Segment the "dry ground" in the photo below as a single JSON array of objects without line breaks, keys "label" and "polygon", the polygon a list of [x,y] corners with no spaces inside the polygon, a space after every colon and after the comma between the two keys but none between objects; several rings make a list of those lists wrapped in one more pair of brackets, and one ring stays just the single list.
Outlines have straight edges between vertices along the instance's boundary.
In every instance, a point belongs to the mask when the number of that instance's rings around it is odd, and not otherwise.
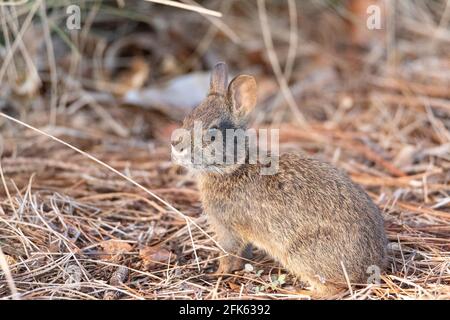
[{"label": "dry ground", "polygon": [[[215,243],[202,211],[195,179],[170,161],[168,139],[179,118],[167,112],[122,103],[123,93],[189,72],[208,69],[218,59],[226,59],[234,73],[244,71],[256,75],[260,89],[260,105],[253,122],[254,126],[279,128],[282,151],[302,149],[314,156],[336,164],[363,186],[382,210],[389,239],[389,268],[379,285],[354,285],[335,299],[450,299],[450,131],[450,55],[449,6],[443,1],[430,5],[401,0],[396,9],[396,25],[368,44],[354,39],[360,48],[347,44],[344,11],[325,6],[298,8],[298,16],[292,13],[292,1],[278,5],[267,3],[267,13],[260,1],[231,6],[215,1],[203,1],[202,5],[224,13],[222,20],[163,6],[154,6],[147,12],[140,1],[121,9],[113,2],[104,7],[86,8],[91,30],[82,37],[69,33],[69,39],[45,34],[48,20],[64,25],[59,15],[49,15],[38,5],[35,10],[42,15],[26,30],[40,40],[41,46],[25,40],[14,48],[14,39],[21,35],[13,27],[26,25],[26,15],[35,8],[17,9],[18,18],[9,20],[1,27],[10,33],[10,43],[5,45],[0,62],[15,61],[2,71],[0,111],[89,153],[95,160],[43,134],[1,116],[0,259],[0,298],[19,297],[23,299],[171,299],[176,298],[199,299],[308,299],[310,291],[262,252],[256,251],[252,266],[227,278],[209,277],[222,253]],[[145,47],[137,38],[125,45],[130,56],[100,49],[110,48],[137,30],[151,39],[159,39],[159,49]],[[119,56],[125,66],[141,55],[147,63],[137,59],[138,68],[109,67],[103,60],[109,54]],[[162,20],[178,19],[178,24],[158,29],[155,11]],[[34,76],[27,55],[37,67],[40,82]],[[81,49],[81,59],[65,41]],[[298,31],[288,27],[296,19],[300,21]],[[264,31],[264,18],[269,18],[271,28]],[[134,76],[138,79],[121,87],[125,80]],[[292,36],[300,36],[293,50]],[[11,49],[19,52],[8,59]],[[320,21],[321,29],[317,30],[314,21]],[[49,46],[57,54],[49,55]]]}]

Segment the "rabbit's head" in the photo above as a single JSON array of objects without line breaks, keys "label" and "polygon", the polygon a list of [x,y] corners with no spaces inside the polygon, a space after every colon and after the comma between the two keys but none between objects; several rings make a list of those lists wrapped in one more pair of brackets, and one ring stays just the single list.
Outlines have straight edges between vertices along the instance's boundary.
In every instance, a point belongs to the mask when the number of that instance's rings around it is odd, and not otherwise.
[{"label": "rabbit's head", "polygon": [[172,157],[176,162],[187,167],[207,171],[221,173],[237,167],[238,156],[236,146],[237,140],[229,136],[233,134],[240,134],[247,129],[248,116],[255,106],[256,102],[256,82],[252,76],[240,75],[236,77],[228,84],[228,72],[226,64],[222,62],[215,65],[211,75],[210,86],[206,99],[186,116],[183,122],[182,130],[172,136]]}]

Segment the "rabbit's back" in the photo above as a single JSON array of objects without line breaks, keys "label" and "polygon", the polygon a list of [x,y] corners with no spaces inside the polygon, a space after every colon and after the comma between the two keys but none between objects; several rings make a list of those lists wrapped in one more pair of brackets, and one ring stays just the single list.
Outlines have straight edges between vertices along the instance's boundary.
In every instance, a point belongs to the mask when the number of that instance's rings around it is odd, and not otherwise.
[{"label": "rabbit's back", "polygon": [[280,157],[278,174],[270,175],[260,175],[260,165],[244,165],[229,175],[204,175],[200,180],[200,186],[204,208],[213,223],[219,223],[229,228],[246,242],[250,242],[265,250],[289,269],[299,275],[306,273],[317,275],[333,281],[344,281],[344,267],[352,282],[363,282],[367,277],[366,271],[369,266],[374,265],[384,269],[386,254],[386,241],[381,213],[365,192],[351,181],[348,176],[329,164],[302,155],[286,154]]}]

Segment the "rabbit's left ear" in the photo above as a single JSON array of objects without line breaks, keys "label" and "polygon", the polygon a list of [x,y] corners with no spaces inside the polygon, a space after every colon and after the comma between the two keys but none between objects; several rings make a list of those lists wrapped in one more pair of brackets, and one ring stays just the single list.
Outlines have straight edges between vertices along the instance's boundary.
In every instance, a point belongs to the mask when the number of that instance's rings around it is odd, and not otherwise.
[{"label": "rabbit's left ear", "polygon": [[218,62],[214,67],[211,74],[209,94],[214,94],[225,95],[228,81],[228,72],[227,65],[223,62]]},{"label": "rabbit's left ear", "polygon": [[234,78],[230,83],[228,87],[228,98],[232,104],[233,112],[240,116],[246,116],[252,111],[256,104],[257,96],[257,91],[256,82],[254,77],[246,75],[241,75]]}]

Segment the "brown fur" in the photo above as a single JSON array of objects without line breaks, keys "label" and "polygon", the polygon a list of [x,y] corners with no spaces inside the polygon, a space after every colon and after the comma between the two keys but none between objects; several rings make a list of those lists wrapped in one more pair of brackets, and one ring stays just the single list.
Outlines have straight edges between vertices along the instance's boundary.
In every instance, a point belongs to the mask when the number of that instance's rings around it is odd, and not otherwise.
[{"label": "brown fur", "polygon": [[[227,273],[241,267],[241,260],[235,256],[248,256],[250,243],[262,249],[278,261],[293,274],[310,283],[317,295],[321,296],[335,293],[346,282],[343,265],[351,283],[366,283],[368,277],[367,268],[371,265],[376,265],[383,269],[386,262],[386,238],[383,225],[383,219],[377,207],[363,190],[349,179],[347,175],[329,164],[308,157],[302,154],[285,154],[280,157],[278,174],[272,175],[260,175],[260,164],[247,164],[224,167],[218,173],[205,170],[198,176],[202,202],[210,224],[215,231],[219,242],[226,251],[232,254],[221,260],[218,272]],[[198,107],[185,119],[184,128],[191,128],[193,120],[202,120],[206,127],[219,122],[232,123],[231,128],[245,127],[245,117],[227,96],[214,94],[208,96],[204,103]],[[238,97],[249,106],[257,93],[247,89]],[[224,88],[212,88],[212,92],[223,92]],[[223,77],[224,68],[222,64],[219,69]]]}]

